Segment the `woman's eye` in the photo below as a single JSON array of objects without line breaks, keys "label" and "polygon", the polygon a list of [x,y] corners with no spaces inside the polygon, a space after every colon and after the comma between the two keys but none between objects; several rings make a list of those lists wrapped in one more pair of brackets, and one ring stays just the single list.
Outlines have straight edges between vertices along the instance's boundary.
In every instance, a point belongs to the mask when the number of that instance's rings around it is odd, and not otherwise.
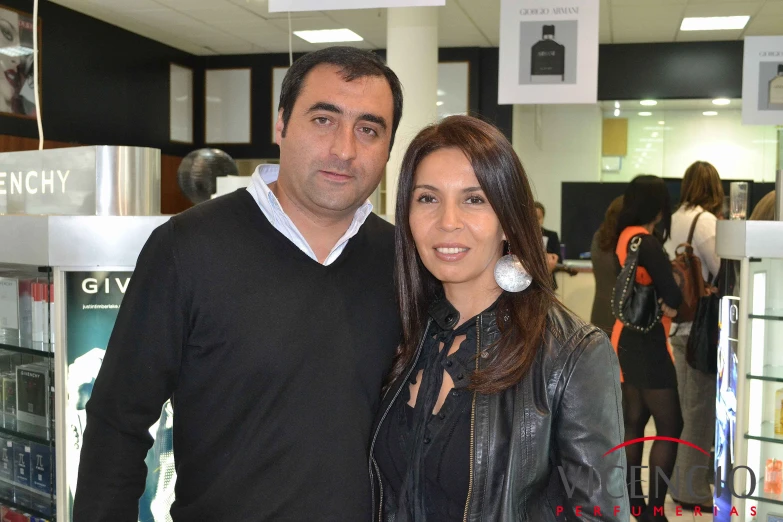
[{"label": "woman's eye", "polygon": [[436,200],[435,199],[434,197],[428,194],[423,194],[417,198],[417,202],[424,203],[432,203]]},{"label": "woman's eye", "polygon": [[482,197],[474,195],[475,196],[470,196],[467,200],[468,203],[473,204],[479,204],[484,203],[484,199]]}]

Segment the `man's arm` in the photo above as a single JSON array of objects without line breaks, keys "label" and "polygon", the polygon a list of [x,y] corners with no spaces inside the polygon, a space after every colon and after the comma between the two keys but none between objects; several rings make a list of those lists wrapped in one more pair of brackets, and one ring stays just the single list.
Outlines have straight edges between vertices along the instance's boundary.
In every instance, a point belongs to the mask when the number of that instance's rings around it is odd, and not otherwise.
[{"label": "man's arm", "polygon": [[73,518],[74,522],[137,522],[138,502],[144,490],[147,470],[144,459],[153,442],[148,430],[160,416],[162,406],[175,390],[183,346],[187,338],[189,307],[185,295],[189,295],[178,272],[172,229],[171,220],[154,231],[142,251],[122,303],[103,363],[87,406],[87,422],[81,454]]}]

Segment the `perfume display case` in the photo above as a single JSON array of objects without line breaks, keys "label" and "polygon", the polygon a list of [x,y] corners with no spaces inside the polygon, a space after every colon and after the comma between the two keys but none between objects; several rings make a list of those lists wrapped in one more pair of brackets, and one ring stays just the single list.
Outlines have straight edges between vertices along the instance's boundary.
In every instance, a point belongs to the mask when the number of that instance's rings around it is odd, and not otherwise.
[{"label": "perfume display case", "polygon": [[[70,521],[83,433],[86,422],[85,405],[91,393],[122,298],[140,252],[152,231],[170,218],[159,214],[160,163],[158,150],[123,147],[81,147],[70,149],[0,154],[0,170],[7,175],[0,179],[0,218],[0,488],[0,509],[9,510],[33,520]],[[153,499],[146,496],[147,505],[139,505],[147,520],[164,519],[149,515]],[[147,459],[151,472],[161,470],[158,462]],[[164,424],[170,425],[170,414]]]},{"label": "perfume display case", "polygon": [[728,263],[722,289],[717,383],[715,457],[715,521],[766,521],[783,515],[783,429],[781,413],[783,406],[783,277],[783,221],[738,221],[718,221],[717,254]]}]

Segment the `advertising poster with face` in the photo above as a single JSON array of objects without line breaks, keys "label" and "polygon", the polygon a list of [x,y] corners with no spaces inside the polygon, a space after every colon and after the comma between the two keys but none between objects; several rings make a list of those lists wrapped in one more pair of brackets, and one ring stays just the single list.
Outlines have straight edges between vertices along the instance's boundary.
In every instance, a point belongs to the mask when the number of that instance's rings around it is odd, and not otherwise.
[{"label": "advertising poster with face", "polygon": [[33,75],[33,23],[32,16],[0,6],[0,65],[2,72],[0,79],[0,113],[5,113],[27,117],[36,117]]},{"label": "advertising poster with face", "polygon": [[[78,468],[86,420],[85,407],[89,399],[105,353],[119,310],[122,299],[133,272],[96,272],[68,272],[66,278],[67,377],[66,388],[68,395],[66,401],[67,442],[65,446],[67,483],[71,509],[77,485]],[[155,441],[145,460],[148,470],[145,491],[140,500],[139,511],[139,522],[171,522],[169,510],[174,500],[175,473],[172,442],[173,412],[169,401],[163,405],[160,420],[149,429]]]}]

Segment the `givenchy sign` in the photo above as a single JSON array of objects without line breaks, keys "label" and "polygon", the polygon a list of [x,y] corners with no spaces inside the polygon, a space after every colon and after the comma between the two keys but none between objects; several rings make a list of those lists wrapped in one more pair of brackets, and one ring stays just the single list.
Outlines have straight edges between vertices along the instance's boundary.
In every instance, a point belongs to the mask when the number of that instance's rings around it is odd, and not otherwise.
[{"label": "givenchy sign", "polygon": [[66,194],[66,183],[71,170],[66,170],[64,173],[60,170],[43,170],[39,171],[31,170],[25,173],[24,171],[12,172],[0,172],[0,195],[29,194]]}]

